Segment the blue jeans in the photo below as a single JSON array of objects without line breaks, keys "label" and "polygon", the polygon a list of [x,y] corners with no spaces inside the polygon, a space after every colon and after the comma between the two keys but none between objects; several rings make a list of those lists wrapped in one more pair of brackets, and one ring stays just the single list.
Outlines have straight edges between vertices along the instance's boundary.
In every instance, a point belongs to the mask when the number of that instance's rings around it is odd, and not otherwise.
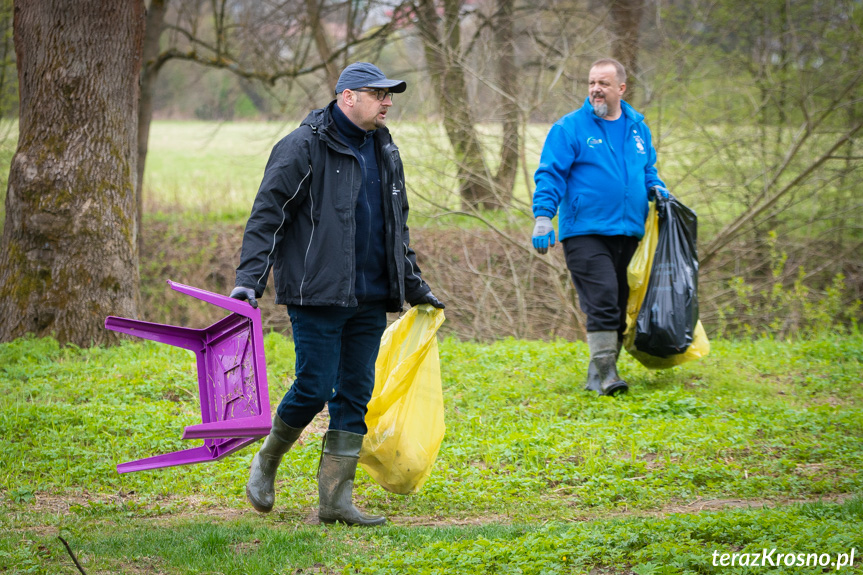
[{"label": "blue jeans", "polygon": [[367,429],[364,419],[374,386],[376,360],[386,322],[386,302],[367,302],[355,307],[288,306],[288,312],[291,320],[296,356],[295,381],[278,406],[277,414],[288,426],[304,429],[329,401],[330,429],[365,435]]}]

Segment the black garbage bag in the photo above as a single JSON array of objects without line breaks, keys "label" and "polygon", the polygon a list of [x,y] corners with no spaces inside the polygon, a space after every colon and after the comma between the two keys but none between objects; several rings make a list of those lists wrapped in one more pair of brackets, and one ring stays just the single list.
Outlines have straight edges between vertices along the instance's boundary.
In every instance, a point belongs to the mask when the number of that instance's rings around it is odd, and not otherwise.
[{"label": "black garbage bag", "polygon": [[637,317],[634,345],[640,351],[658,357],[664,357],[685,352],[692,343],[694,331],[699,318],[697,291],[698,277],[697,234],[697,218],[695,213],[671,195],[667,199],[657,196],[658,230],[657,244],[645,297]]}]

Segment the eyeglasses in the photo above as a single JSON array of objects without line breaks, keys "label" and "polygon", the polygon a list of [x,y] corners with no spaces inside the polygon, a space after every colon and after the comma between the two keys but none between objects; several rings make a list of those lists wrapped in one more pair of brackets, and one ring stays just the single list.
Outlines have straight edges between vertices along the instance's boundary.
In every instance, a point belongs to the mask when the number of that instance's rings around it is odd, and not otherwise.
[{"label": "eyeglasses", "polygon": [[385,89],[363,88],[353,89],[354,92],[360,92],[373,93],[378,101],[384,101],[388,95],[391,99],[391,102],[394,98],[394,93],[390,91]]}]

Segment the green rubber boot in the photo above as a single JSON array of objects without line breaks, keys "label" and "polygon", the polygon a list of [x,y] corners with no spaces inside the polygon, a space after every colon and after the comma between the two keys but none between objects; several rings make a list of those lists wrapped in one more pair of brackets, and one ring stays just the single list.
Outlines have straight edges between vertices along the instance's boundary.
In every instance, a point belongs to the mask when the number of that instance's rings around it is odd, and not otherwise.
[{"label": "green rubber boot", "polygon": [[369,516],[364,514],[355,507],[352,502],[353,483],[364,436],[344,431],[330,430],[325,434],[320,465],[318,471],[319,507],[318,515],[322,523],[333,523],[338,522],[350,525],[372,526],[385,524],[387,518],[380,516]]},{"label": "green rubber boot", "polygon": [[303,430],[290,427],[276,414],[274,416],[270,434],[266,437],[260,450],[253,459],[250,471],[250,476],[246,486],[247,499],[257,511],[264,513],[271,511],[274,505],[275,497],[274,485],[277,471],[284,454],[288,452]]},{"label": "green rubber boot", "polygon": [[590,360],[585,390],[595,391],[601,395],[613,395],[628,391],[628,384],[618,376],[616,364],[621,348],[617,332],[613,331],[588,332],[587,337],[590,353]]}]

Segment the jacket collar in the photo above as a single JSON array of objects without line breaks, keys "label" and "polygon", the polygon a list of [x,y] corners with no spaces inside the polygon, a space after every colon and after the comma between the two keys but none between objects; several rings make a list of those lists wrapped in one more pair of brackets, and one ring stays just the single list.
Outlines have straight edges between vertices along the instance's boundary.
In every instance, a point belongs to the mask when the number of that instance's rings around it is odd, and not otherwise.
[{"label": "jacket collar", "polygon": [[[333,108],[337,106],[335,98],[324,108],[312,110],[300,124],[302,126],[309,125],[313,131],[318,133],[329,141],[340,144],[345,145],[346,138],[340,134],[333,117],[334,113]],[[389,131],[387,127],[384,127],[374,130],[374,137],[381,142],[386,142]]]},{"label": "jacket collar", "polygon": [[338,105],[333,105],[330,109],[335,127],[348,145],[359,148],[365,143],[367,139],[373,135],[375,130],[369,131],[364,130],[347,117]]}]

